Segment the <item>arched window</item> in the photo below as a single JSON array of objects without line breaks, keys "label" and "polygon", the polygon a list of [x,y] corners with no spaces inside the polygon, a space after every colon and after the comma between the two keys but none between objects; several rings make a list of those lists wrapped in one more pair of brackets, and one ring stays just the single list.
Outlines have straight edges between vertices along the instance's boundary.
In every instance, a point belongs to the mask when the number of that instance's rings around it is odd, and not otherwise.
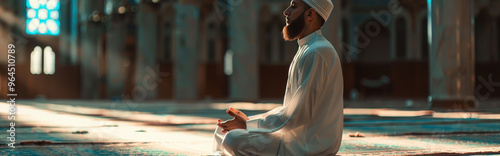
[{"label": "arched window", "polygon": [[342,32],[341,30],[342,36],[342,42],[347,43],[349,43],[349,34],[350,30],[349,32],[348,21],[346,19],[342,19]]},{"label": "arched window", "polygon": [[272,36],[271,38],[270,34],[272,31],[272,14],[271,10],[267,4],[263,4],[259,10],[259,16],[263,18],[259,18],[257,31],[258,29],[258,51],[259,63],[262,64],[270,64],[272,61]]},{"label": "arched window", "polygon": [[209,62],[215,62],[216,60],[216,46],[215,33],[213,33],[216,29],[214,24],[212,23],[210,23],[208,27],[208,31],[206,32],[210,32],[208,34],[208,38],[209,38],[207,42],[208,51],[207,60]]},{"label": "arched window", "polygon": [[44,74],[49,75],[53,75],[55,72],[55,54],[50,46],[46,46],[48,47],[45,47],[43,54],[44,55],[43,60],[44,58],[43,65],[43,70]]},{"label": "arched window", "polygon": [[45,47],[43,51],[41,47],[37,45],[31,53],[30,60],[30,70],[31,74],[37,75],[42,73],[42,69],[43,69],[43,73],[47,75],[53,75],[55,72],[55,54],[50,46]]},{"label": "arched window", "polygon": [[41,74],[42,70],[42,51],[41,47],[38,46],[37,45],[31,53],[30,60],[30,70],[31,74],[35,74],[36,75]]},{"label": "arched window", "polygon": [[272,61],[273,46],[272,44],[273,40],[272,36],[273,22],[270,22],[266,24],[265,31],[265,39],[264,37],[265,43],[265,53],[264,62],[267,63],[271,63]]},{"label": "arched window", "polygon": [[172,28],[170,23],[168,22],[167,21],[164,25],[163,32],[164,42],[164,46],[163,61],[168,62],[172,61],[171,60],[172,46]]},{"label": "arched window", "polygon": [[220,28],[220,33],[219,38],[222,42],[220,44],[222,49],[221,50],[222,53],[225,53],[227,51],[228,47],[228,33],[227,20],[225,20],[225,21],[221,23]]},{"label": "arched window", "polygon": [[396,21],[396,58],[398,59],[402,59],[406,57],[406,21],[402,18],[398,18]]},{"label": "arched window", "polygon": [[486,9],[484,9],[480,11],[480,12],[475,18],[474,23],[475,21],[475,38],[474,36],[475,42],[475,56],[476,62],[486,62],[493,61],[494,56],[493,51],[494,43],[494,39],[492,34],[494,34],[494,30],[493,25],[492,18],[491,16]]},{"label": "arched window", "polygon": [[279,48],[279,53],[280,63],[287,63],[287,61],[285,49],[286,42],[282,37],[281,33],[278,33],[282,30],[283,26],[279,23],[282,22],[278,19],[276,19],[275,26],[277,28],[275,28],[278,32],[277,31],[276,35],[279,41],[279,45],[278,50]]},{"label": "arched window", "polygon": [[349,37],[350,30],[348,26],[349,23],[348,22],[344,17],[342,20],[341,35],[342,33],[342,43],[340,49],[340,51],[337,51],[340,53],[342,60],[349,62],[351,61],[348,45],[350,44],[349,39],[350,35]]},{"label": "arched window", "polygon": [[500,61],[500,17],[498,17],[497,22],[497,45],[496,43],[497,47],[497,53],[498,61]]},{"label": "arched window", "polygon": [[280,22],[282,22],[278,16],[274,16],[265,24],[264,33],[264,57],[263,59],[265,63],[270,64],[282,64],[287,62],[287,57],[285,49],[286,42],[282,37],[281,31],[284,25]]},{"label": "arched window", "polygon": [[420,23],[421,25],[421,42],[420,40],[421,47],[421,51],[422,57],[424,60],[428,60],[429,56],[429,43],[428,36],[429,38],[428,31],[428,21],[427,17],[423,17],[425,18],[422,18]]},{"label": "arched window", "polygon": [[[354,41],[355,45],[359,47],[359,51],[357,54],[357,61],[364,62],[362,63],[389,62],[391,59],[391,52],[390,48],[391,44],[390,32],[388,28],[383,26],[375,19],[371,19],[360,25],[361,32],[356,32]],[[352,55],[349,57],[353,57]]]}]

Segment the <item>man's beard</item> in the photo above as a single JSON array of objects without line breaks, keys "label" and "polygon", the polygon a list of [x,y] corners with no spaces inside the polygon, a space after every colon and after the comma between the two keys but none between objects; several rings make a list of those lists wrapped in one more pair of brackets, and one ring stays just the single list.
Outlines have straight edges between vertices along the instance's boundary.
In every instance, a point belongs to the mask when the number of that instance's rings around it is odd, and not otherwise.
[{"label": "man's beard", "polygon": [[296,39],[296,37],[302,32],[303,28],[304,30],[305,22],[304,16],[305,10],[302,14],[288,25],[284,26],[282,32],[284,40],[288,41],[292,41]]}]

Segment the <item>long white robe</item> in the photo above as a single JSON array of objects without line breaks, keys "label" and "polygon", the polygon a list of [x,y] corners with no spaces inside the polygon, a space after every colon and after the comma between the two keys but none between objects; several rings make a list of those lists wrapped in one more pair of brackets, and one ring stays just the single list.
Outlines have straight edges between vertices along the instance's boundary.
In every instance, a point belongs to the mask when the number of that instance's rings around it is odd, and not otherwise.
[{"label": "long white robe", "polygon": [[299,49],[290,66],[283,106],[274,109],[268,112],[258,115],[249,117],[246,130],[232,130],[224,136],[218,128],[215,133],[215,137],[214,150],[221,150],[227,155],[328,155],[337,153],[341,144],[343,125],[343,79],[340,60],[336,51],[329,41],[323,37],[320,30],[318,30],[299,40],[298,39]]}]

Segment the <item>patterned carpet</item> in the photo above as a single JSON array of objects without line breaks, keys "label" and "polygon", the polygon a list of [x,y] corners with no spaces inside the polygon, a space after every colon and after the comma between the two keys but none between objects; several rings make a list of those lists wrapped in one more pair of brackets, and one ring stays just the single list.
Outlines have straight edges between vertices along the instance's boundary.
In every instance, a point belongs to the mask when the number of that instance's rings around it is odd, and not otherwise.
[{"label": "patterned carpet", "polygon": [[[103,101],[21,101],[17,103],[16,126],[16,148],[12,149],[6,145],[11,142],[7,139],[0,140],[0,155],[207,155],[212,153],[212,135],[217,118],[230,119],[224,112],[224,108],[233,107],[241,109],[249,115],[261,113],[280,105],[276,103],[264,104],[242,103],[200,103],[190,104],[170,102],[152,102],[124,106],[123,104]],[[453,154],[487,154],[500,153],[500,119],[496,110],[468,112],[435,112],[416,107],[405,109],[394,105],[393,109],[377,108],[346,108],[343,140],[339,155],[430,155]],[[10,122],[7,118],[8,111],[1,111],[0,127],[2,136],[7,136]],[[6,103],[0,103],[0,110],[8,110],[10,106]],[[362,133],[363,137],[349,137],[356,132]],[[34,144],[42,140],[51,141],[41,145]]]}]

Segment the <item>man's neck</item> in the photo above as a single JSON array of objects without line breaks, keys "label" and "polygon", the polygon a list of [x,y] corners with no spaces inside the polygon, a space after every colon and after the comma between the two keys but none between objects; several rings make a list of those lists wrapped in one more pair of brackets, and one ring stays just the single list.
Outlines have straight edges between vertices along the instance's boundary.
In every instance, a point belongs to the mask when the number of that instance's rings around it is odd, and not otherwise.
[{"label": "man's neck", "polygon": [[297,39],[299,39],[299,40],[307,36],[312,33],[313,33],[321,28],[321,27],[318,28],[306,27],[300,35],[298,35]]}]

